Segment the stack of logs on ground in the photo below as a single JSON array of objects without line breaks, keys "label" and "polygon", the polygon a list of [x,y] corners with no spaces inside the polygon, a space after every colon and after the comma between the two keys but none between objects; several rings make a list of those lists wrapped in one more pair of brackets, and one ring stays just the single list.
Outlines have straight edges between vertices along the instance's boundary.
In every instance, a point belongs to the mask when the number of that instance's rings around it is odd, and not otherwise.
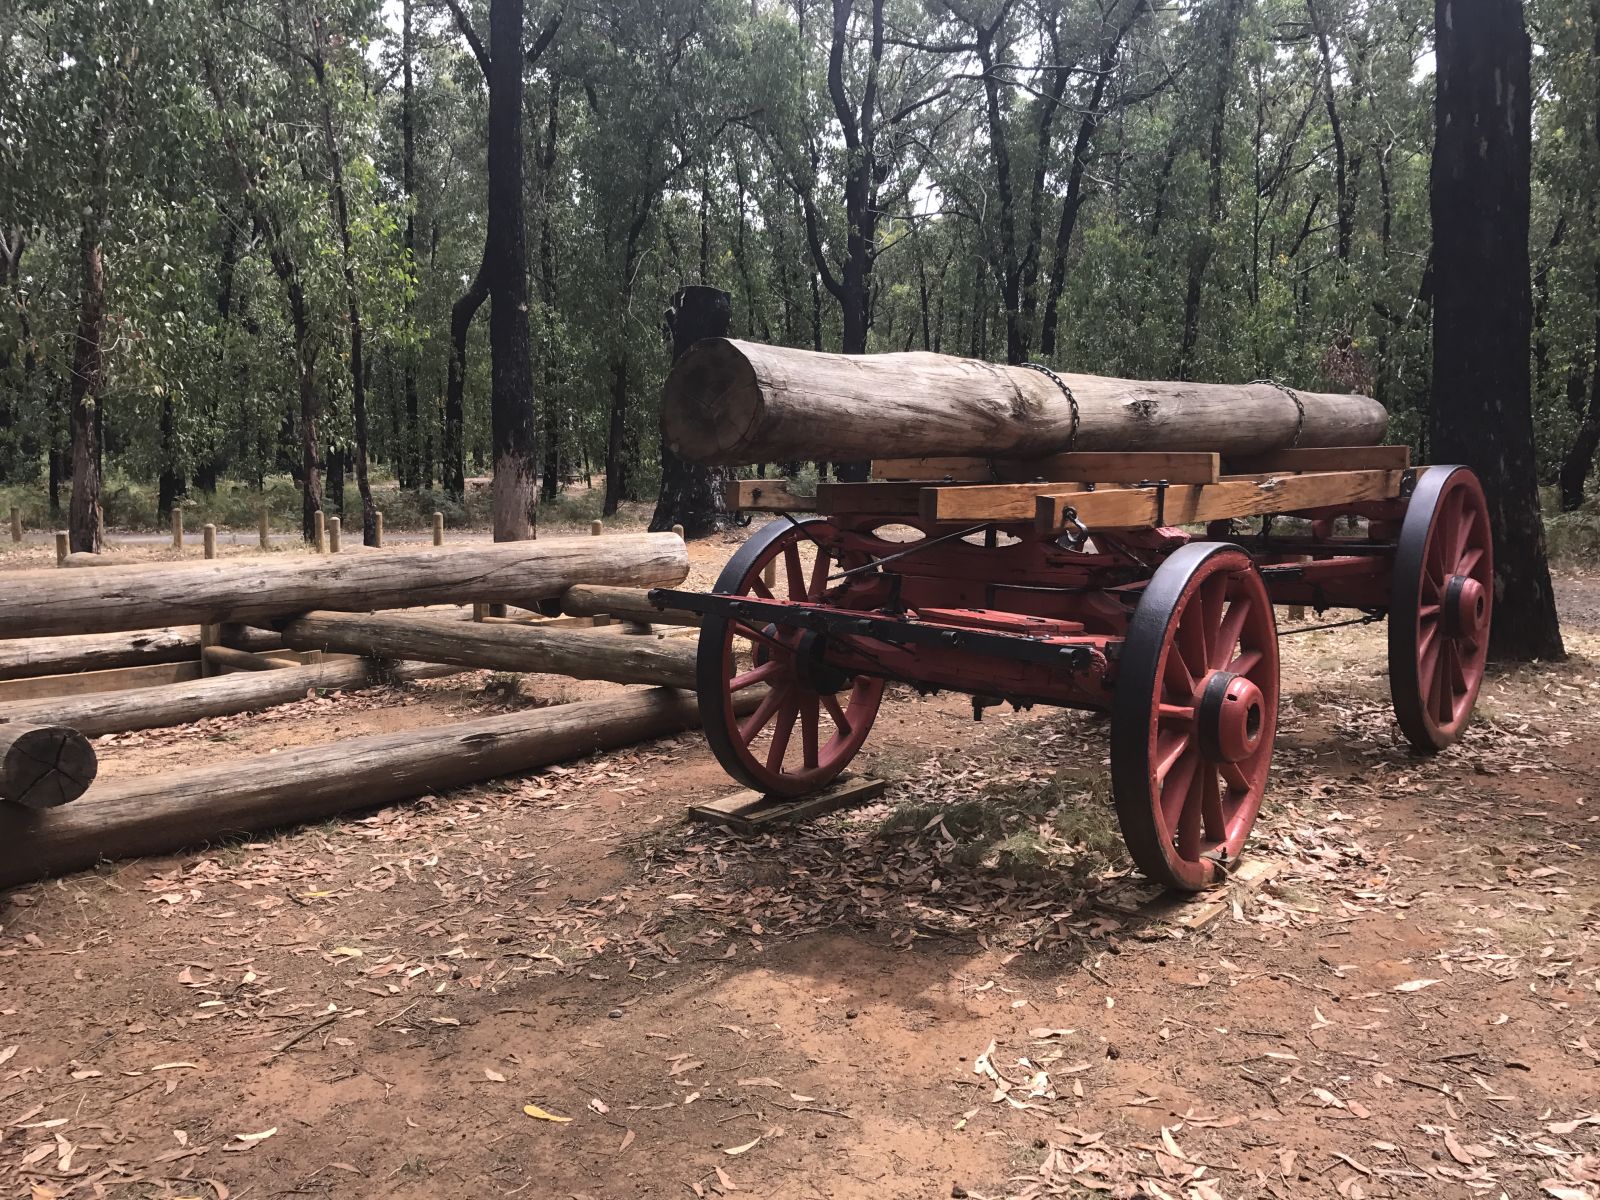
[{"label": "stack of logs on ground", "polygon": [[[670,532],[284,558],[264,557],[0,573],[0,838],[0,887],[91,866],[98,861],[164,852],[478,782],[689,728],[699,720],[692,694],[694,661],[693,616],[657,612],[646,604],[643,588],[681,583],[689,569],[683,539]],[[320,692],[439,677],[479,669],[556,674],[646,687],[603,698],[203,765],[151,778],[97,782],[92,737],[261,710]]]}]

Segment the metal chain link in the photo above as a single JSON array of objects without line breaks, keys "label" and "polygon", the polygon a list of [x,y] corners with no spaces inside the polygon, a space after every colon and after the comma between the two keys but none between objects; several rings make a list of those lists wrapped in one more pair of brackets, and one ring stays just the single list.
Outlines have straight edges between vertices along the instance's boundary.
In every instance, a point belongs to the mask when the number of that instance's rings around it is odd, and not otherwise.
[{"label": "metal chain link", "polygon": [[1077,400],[1068,384],[1049,367],[1041,363],[1027,362],[1018,365],[1022,368],[1043,374],[1058,386],[1069,403],[1070,409],[1070,422],[1069,439],[1065,452],[1074,451],[1080,425],[1080,413]]},{"label": "metal chain link", "polygon": [[1302,436],[1306,414],[1304,403],[1293,389],[1277,380],[1268,378],[1260,378],[1251,381],[1250,386],[1263,385],[1274,387],[1289,397],[1296,407],[1297,413],[1297,422],[1294,436],[1290,444],[1290,448],[1296,446]]}]

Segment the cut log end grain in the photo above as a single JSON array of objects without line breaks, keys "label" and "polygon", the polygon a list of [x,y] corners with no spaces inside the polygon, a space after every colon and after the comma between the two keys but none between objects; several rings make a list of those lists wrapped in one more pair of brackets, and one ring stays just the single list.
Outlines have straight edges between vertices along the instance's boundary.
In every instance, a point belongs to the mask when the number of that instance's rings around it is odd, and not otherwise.
[{"label": "cut log end grain", "polygon": [[1227,384],[1132,380],[1059,372],[1073,399],[1054,378],[1040,371],[922,352],[848,356],[721,339],[706,339],[694,345],[674,366],[664,388],[661,418],[669,447],[691,462],[726,465],[809,459],[854,460],[867,458],[972,455],[1001,458],[1033,458],[1068,451],[1205,451],[1226,454],[1258,454],[1297,445],[1327,447],[1377,444],[1388,425],[1383,405],[1365,396],[1291,391],[1269,383]]},{"label": "cut log end grain", "polygon": [[83,734],[71,728],[57,725],[42,726],[23,723],[0,724],[0,799],[31,809],[55,808],[75,800],[87,790],[97,774],[97,760],[91,744]]}]

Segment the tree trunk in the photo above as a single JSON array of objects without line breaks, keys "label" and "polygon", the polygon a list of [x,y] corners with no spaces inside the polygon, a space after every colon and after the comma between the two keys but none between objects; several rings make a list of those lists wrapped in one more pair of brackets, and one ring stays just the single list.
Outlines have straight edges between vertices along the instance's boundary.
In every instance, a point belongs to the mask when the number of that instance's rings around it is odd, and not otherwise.
[{"label": "tree trunk", "polygon": [[650,689],[619,696],[301,748],[102,786],[80,803],[47,814],[0,814],[0,836],[9,848],[0,865],[0,888],[91,866],[105,858],[164,853],[242,833],[283,827],[513,774],[697,727],[700,718],[693,698],[672,690]]},{"label": "tree trunk", "polygon": [[451,344],[443,418],[441,453],[441,483],[447,495],[458,502],[463,501],[465,487],[464,394],[467,365],[467,343],[472,320],[488,296],[488,248],[486,244],[484,258],[467,290],[454,302],[451,312]]},{"label": "tree trunk", "polygon": [[241,673],[91,695],[17,701],[0,704],[0,722],[19,721],[64,725],[90,736],[182,725],[205,719],[251,712],[304,699],[309,694],[358,689],[412,680],[438,678],[458,673],[457,669],[430,663],[363,660],[326,662],[257,673]]},{"label": "tree trunk", "polygon": [[[416,328],[415,293],[419,285],[415,231],[416,183],[413,0],[402,0],[402,189],[406,205],[404,244],[412,285],[405,299],[404,318],[407,330],[414,334]],[[426,441],[421,427],[416,348],[409,344],[403,351],[403,386],[406,427],[400,450],[402,487],[419,488],[425,486],[424,475],[432,475],[425,467],[424,446]]]},{"label": "tree trunk", "polygon": [[1188,264],[1181,339],[1177,368],[1179,379],[1190,380],[1199,334],[1200,312],[1205,276],[1216,248],[1218,233],[1224,218],[1224,139],[1229,96],[1232,86],[1238,35],[1243,12],[1243,0],[1226,0],[1216,10],[1220,26],[1217,36],[1215,74],[1211,98],[1208,161],[1209,179],[1207,221],[1191,238],[1187,256]]},{"label": "tree trunk", "polygon": [[68,528],[70,549],[81,552],[101,551],[101,451],[97,416],[103,385],[103,332],[105,316],[105,286],[102,248],[98,230],[103,197],[97,197],[81,221],[79,243],[81,290],[78,321],[72,359],[70,392],[72,475]]},{"label": "tree trunk", "polygon": [[[349,331],[355,470],[363,517],[363,544],[376,545],[376,512],[368,475],[369,438],[366,393],[367,380],[364,359],[364,335],[342,155],[334,126],[331,87],[323,45],[325,32],[319,23],[313,34],[313,72],[317,81],[321,110],[324,147],[329,167],[334,213],[339,229]],[[337,508],[343,513],[342,487]]]},{"label": "tree trunk", "polygon": [[239,557],[214,560],[108,567],[93,571],[37,570],[0,573],[0,637],[39,637],[148,628],[159,625],[251,622],[318,609],[359,610],[470,602],[522,604],[557,596],[574,582],[637,586],[678,584],[688,573],[684,543],[671,535],[643,533],[555,539],[533,545],[476,545],[418,551],[365,550],[337,557],[300,556],[287,560]]},{"label": "tree trunk", "polygon": [[534,538],[539,464],[530,354],[526,238],[524,224],[522,122],[524,0],[491,0],[489,7],[488,207],[485,264],[489,274],[491,366],[492,494],[493,531],[496,542]]},{"label": "tree trunk", "polygon": [[617,636],[601,631],[420,618],[408,615],[393,616],[313,612],[281,625],[284,642],[292,648],[357,654],[370,658],[419,660],[467,668],[563,675],[577,679],[694,688],[696,648],[681,640],[667,641],[651,637]]},{"label": "tree trunk", "polygon": [[1535,470],[1530,388],[1531,306],[1529,260],[1531,117],[1530,82],[1531,49],[1520,0],[1435,0],[1437,83],[1435,145],[1430,182],[1434,281],[1432,452],[1435,461],[1471,466],[1485,486],[1493,529],[1498,617],[1490,633],[1490,654],[1501,660],[1562,659],[1564,655],[1546,557]]},{"label": "tree trunk", "polygon": [[663,426],[673,450],[692,461],[725,465],[805,459],[966,455],[1032,457],[1068,450],[1191,450],[1244,455],[1292,446],[1375,445],[1386,431],[1387,413],[1364,396],[1297,393],[1305,414],[1281,389],[1265,384],[1243,386],[1133,381],[1064,373],[1081,417],[1073,442],[1072,406],[1056,383],[1038,371],[918,352],[852,357],[719,339],[700,343],[680,360],[667,379],[662,398]]},{"label": "tree trunk", "polygon": [[[654,531],[668,531],[675,525],[682,525],[686,537],[703,537],[725,528],[730,520],[722,494],[730,472],[685,461],[672,451],[663,432],[660,443],[661,463],[661,491],[649,528]],[[731,322],[731,297],[727,292],[699,285],[680,288],[674,295],[664,323],[671,339],[673,363],[682,357],[692,345],[704,338],[727,336]]]}]

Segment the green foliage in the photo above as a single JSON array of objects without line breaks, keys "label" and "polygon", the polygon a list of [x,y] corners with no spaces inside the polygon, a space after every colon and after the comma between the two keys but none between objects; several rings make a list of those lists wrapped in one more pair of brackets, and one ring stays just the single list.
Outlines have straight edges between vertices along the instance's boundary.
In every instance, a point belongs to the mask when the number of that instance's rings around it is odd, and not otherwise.
[{"label": "green foliage", "polygon": [[[875,128],[869,171],[880,212],[867,277],[870,350],[931,349],[992,359],[1006,357],[1007,236],[1031,292],[1012,307],[1032,356],[1044,341],[1052,281],[1060,288],[1055,366],[1136,377],[1277,378],[1298,386],[1367,390],[1390,405],[1393,436],[1421,444],[1430,392],[1431,5],[1424,0],[1271,0],[962,5],[884,0],[885,45],[872,57],[872,0],[854,0],[840,45],[838,83],[849,119]],[[89,227],[103,242],[107,282],[104,454],[113,480],[268,487],[291,520],[299,418],[295,311],[274,247],[292,255],[301,283],[324,450],[353,445],[347,290],[322,122],[326,99],[348,199],[356,296],[365,329],[371,460],[418,495],[381,502],[391,526],[448,506],[437,496],[451,307],[475,274],[483,247],[486,96],[481,71],[447,11],[415,0],[408,94],[398,6],[373,0],[244,0],[219,6],[187,0],[18,0],[0,13],[0,479],[40,494],[50,453],[66,451],[65,401],[81,291],[80,238]],[[842,336],[837,285],[851,242],[843,179],[860,160],[830,87],[831,10],[773,0],[622,0],[578,9],[541,0],[528,6],[527,43],[559,13],[559,30],[526,71],[525,137],[536,408],[556,434],[562,479],[599,473],[619,396],[621,441],[643,493],[654,478],[659,387],[668,364],[660,317],[682,283],[711,283],[733,294],[735,335],[834,350]],[[1595,390],[1599,173],[1593,9],[1564,0],[1535,0],[1527,7],[1535,38],[1535,406],[1542,476],[1553,479]],[[489,469],[487,307],[468,338],[464,438],[468,476]],[[997,97],[992,121],[975,41],[987,29]],[[409,112],[415,138],[413,187],[405,189],[402,127]],[[1066,245],[1056,245],[1073,188],[1081,201]],[[999,139],[1004,138],[1012,204],[1000,199]],[[1339,237],[1341,157],[1349,238]],[[1218,111],[1223,139],[1213,165],[1209,130]],[[129,489],[111,507],[144,511]],[[486,4],[463,5],[482,32]],[[450,518],[476,519],[471,497]]]}]

